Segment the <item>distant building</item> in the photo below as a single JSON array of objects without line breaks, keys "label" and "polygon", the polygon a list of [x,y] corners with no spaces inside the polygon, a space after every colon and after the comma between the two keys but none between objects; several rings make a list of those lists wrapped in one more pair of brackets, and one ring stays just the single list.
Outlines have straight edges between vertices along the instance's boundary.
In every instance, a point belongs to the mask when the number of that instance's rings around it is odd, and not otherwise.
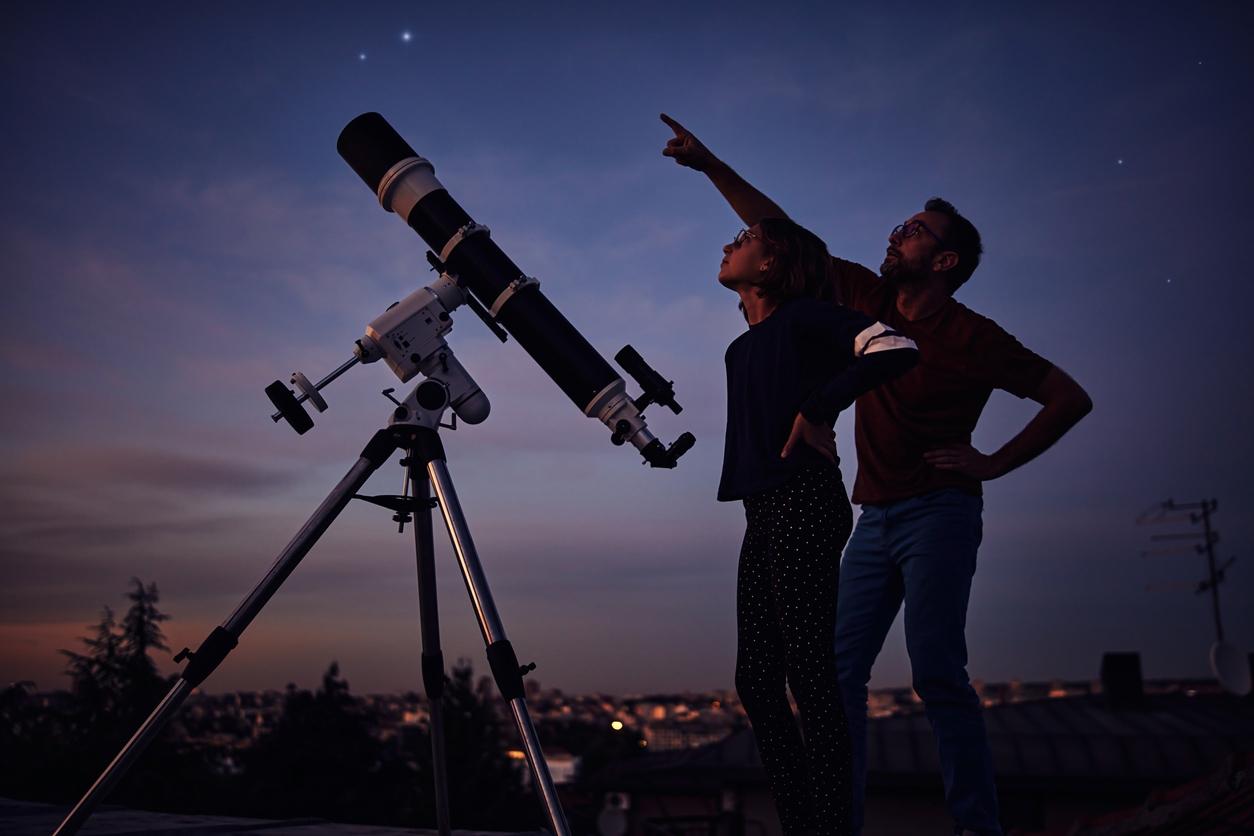
[{"label": "distant building", "polygon": [[[543,753],[545,762],[555,785],[567,785],[574,781],[579,767],[579,758],[566,751],[559,750],[545,749]],[[510,759],[517,762],[519,771],[523,778],[524,784],[530,786],[532,782],[532,775],[526,763],[526,752],[519,748],[510,748],[506,753]]]},{"label": "distant building", "polygon": [[729,731],[728,723],[710,723],[698,721],[682,721],[684,722],[650,723],[641,730],[649,751],[663,751],[695,748],[714,743],[726,737]]}]

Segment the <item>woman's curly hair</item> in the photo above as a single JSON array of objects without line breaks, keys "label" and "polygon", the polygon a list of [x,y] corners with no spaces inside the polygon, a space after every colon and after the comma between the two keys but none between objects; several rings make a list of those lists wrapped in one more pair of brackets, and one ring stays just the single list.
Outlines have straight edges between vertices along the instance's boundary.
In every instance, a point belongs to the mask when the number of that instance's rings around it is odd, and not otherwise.
[{"label": "woman's curly hair", "polygon": [[830,300],[834,295],[834,278],[831,258],[825,243],[810,231],[787,218],[766,218],[757,223],[764,249],[771,258],[771,264],[762,280],[757,286],[762,297],[778,301],[802,297]]}]

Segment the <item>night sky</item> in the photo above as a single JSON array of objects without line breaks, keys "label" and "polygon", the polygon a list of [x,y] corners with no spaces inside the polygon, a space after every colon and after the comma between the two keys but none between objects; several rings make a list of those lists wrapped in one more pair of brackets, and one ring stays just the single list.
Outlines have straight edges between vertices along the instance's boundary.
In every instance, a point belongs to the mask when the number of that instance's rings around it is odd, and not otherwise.
[{"label": "night sky", "polygon": [[[1221,595],[1229,639],[1254,650],[1254,544],[1253,249],[1254,17],[1245,3],[729,4],[511,4],[27,3],[7,5],[3,36],[3,143],[0,518],[0,684],[28,678],[44,689],[65,686],[60,656],[137,577],[159,584],[171,647],[194,646],[234,609],[391,411],[379,390],[399,384],[382,364],[353,370],[325,392],[331,408],[303,438],[270,421],[264,386],[298,368],[315,380],[349,357],[355,337],[387,305],[430,281],[421,240],[386,212],[334,151],[339,130],[360,112],[379,110],[425,158],[452,194],[607,358],[630,341],[676,388],[683,415],[650,409],[651,427],[668,441],[687,429],[699,440],[676,471],[649,470],[574,407],[514,341],[501,346],[468,311],[460,311],[450,342],[494,404],[487,423],[444,434],[452,472],[509,636],[544,686],[625,693],[732,687],[735,580],[743,509],[714,501],[725,417],[723,349],[744,327],[733,296],[714,282],[722,247],[740,225],[704,177],[661,157],[667,111],[844,257],[878,266],[889,230],[940,194],[981,228],[987,257],[958,297],[1070,373],[1092,394],[1095,411],[1044,457],[986,487],[985,534],[967,627],[973,679],[1095,678],[1103,650],[1140,650],[1147,677],[1205,676],[1213,632],[1207,598],[1191,593],[1206,561],[1190,551],[1143,556],[1152,535],[1185,531],[1186,525],[1137,526],[1136,516],[1159,501],[1218,498],[1219,557],[1239,556]],[[393,691],[420,685],[413,547],[381,509],[354,502],[251,627],[206,689],[311,686],[333,658],[357,691]],[[486,670],[481,641],[443,532],[437,528],[445,652]],[[990,453],[1031,417],[1034,404],[995,392],[973,442]],[[910,677],[898,621],[871,685],[904,686]],[[852,414],[836,425],[847,486],[853,482]],[[366,486],[369,493],[397,493],[402,471],[390,463]]]}]

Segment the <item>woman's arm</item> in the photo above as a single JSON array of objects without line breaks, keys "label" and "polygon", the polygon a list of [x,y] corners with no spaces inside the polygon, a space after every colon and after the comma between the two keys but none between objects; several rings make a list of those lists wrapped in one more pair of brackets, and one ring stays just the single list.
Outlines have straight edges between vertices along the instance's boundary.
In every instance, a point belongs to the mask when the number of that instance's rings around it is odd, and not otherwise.
[{"label": "woman's arm", "polygon": [[787,218],[786,213],[768,197],[750,184],[729,166],[718,158],[696,137],[679,123],[665,114],[661,114],[661,118],[674,132],[675,136],[669,140],[662,153],[674,159],[679,164],[704,173],[746,225],[751,226],[766,218]]}]

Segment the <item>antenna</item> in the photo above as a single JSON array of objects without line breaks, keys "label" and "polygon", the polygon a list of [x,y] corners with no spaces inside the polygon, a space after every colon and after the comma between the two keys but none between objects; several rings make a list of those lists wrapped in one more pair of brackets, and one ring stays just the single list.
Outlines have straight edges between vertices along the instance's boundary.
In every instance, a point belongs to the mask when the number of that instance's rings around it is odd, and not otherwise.
[{"label": "antenna", "polygon": [[1211,593],[1211,606],[1216,638],[1210,649],[1209,658],[1211,670],[1225,690],[1240,696],[1248,695],[1254,686],[1249,658],[1236,647],[1225,640],[1220,610],[1219,586],[1225,579],[1226,572],[1236,561],[1235,555],[1219,565],[1215,559],[1215,546],[1220,540],[1219,532],[1212,527],[1211,517],[1217,510],[1217,500],[1212,499],[1189,503],[1179,503],[1169,499],[1141,512],[1136,519],[1138,525],[1187,522],[1191,526],[1201,525],[1201,531],[1194,530],[1151,535],[1151,541],[1175,543],[1176,545],[1141,551],[1143,557],[1155,553],[1177,553],[1188,551],[1207,556],[1208,576],[1195,584],[1187,583],[1182,585],[1193,587],[1195,594]]}]

